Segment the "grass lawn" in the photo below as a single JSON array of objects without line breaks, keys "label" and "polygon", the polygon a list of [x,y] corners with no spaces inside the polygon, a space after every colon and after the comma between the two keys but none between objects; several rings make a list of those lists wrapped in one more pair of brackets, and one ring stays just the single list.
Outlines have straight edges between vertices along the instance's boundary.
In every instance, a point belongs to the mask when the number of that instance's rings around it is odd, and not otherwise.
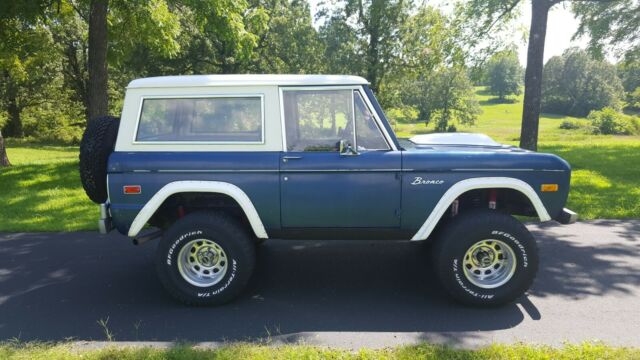
[{"label": "grass lawn", "polygon": [[[29,231],[58,231],[95,230],[99,208],[88,200],[82,189],[78,175],[78,147],[28,146],[9,142],[8,155],[14,166],[0,171],[0,231],[10,232]],[[540,124],[539,147],[541,151],[558,154],[570,162],[573,168],[572,186],[567,207],[579,212],[581,219],[608,218],[640,218],[640,136],[607,136],[587,134],[580,130],[559,130],[560,121],[569,117],[543,114]],[[488,134],[500,142],[514,144],[518,142],[522,104],[522,97],[516,98],[513,103],[498,104],[492,101],[490,96],[480,88],[476,91],[483,111],[475,125],[459,127],[459,131],[479,132]],[[397,124],[396,131],[400,137],[409,137],[415,134],[434,131],[423,124]]]},{"label": "grass lawn", "polygon": [[78,147],[55,147],[43,146],[37,147],[21,146],[15,147],[9,144],[7,151],[13,167],[0,169],[0,227],[0,231],[12,232],[31,231],[67,231],[97,229],[98,207],[87,198],[80,182],[78,171]]},{"label": "grass lawn", "polygon": [[610,347],[599,344],[586,343],[579,345],[567,345],[561,348],[540,347],[525,345],[496,345],[476,350],[456,350],[445,346],[427,345],[410,346],[378,350],[363,349],[356,351],[341,350],[304,346],[286,346],[272,347],[261,345],[232,345],[217,349],[196,349],[185,345],[166,350],[143,348],[110,348],[99,350],[76,350],[67,345],[40,345],[36,344],[0,346],[0,359],[32,359],[36,360],[81,359],[92,360],[121,359],[125,360],[142,359],[289,359],[458,359],[462,360],[485,359],[579,359],[587,360],[596,359],[640,359],[640,350],[636,349]]}]

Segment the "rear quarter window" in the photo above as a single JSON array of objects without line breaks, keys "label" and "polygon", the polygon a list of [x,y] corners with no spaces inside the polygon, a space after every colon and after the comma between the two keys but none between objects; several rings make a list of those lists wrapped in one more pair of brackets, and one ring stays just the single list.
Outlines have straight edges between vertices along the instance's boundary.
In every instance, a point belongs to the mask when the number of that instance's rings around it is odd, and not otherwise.
[{"label": "rear quarter window", "polygon": [[136,142],[143,142],[160,143],[164,142],[209,143],[263,143],[264,139],[263,95],[249,95],[247,96],[231,96],[168,98],[143,98],[140,111],[135,139]]}]

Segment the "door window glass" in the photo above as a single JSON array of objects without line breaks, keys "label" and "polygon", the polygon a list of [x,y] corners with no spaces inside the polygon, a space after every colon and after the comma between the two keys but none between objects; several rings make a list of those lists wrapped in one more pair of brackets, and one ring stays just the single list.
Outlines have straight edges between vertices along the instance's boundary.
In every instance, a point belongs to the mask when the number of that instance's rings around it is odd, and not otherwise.
[{"label": "door window glass", "polygon": [[357,151],[372,150],[388,150],[389,146],[386,141],[372,114],[366,104],[359,91],[354,91],[355,114],[356,136]]},{"label": "door window glass", "polygon": [[350,144],[354,143],[353,122],[353,105],[352,90],[283,90],[283,98],[287,147],[287,151],[339,151],[339,142],[343,140]]}]

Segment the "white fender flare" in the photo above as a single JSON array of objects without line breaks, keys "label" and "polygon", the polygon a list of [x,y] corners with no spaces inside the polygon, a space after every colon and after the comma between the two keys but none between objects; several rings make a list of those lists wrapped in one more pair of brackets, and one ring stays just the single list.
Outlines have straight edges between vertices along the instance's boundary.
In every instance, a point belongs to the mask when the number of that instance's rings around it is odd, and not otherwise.
[{"label": "white fender flare", "polygon": [[128,233],[128,237],[135,237],[167,198],[172,195],[178,193],[197,192],[218,193],[227,195],[234,199],[241,207],[248,219],[253,231],[258,238],[264,239],[268,238],[268,236],[262,222],[253,204],[245,192],[238,187],[230,183],[215,181],[176,181],[166,185],[157,192],[146,204],[138,214],[132,223]]},{"label": "white fender flare", "polygon": [[476,189],[499,188],[506,188],[516,190],[522,193],[530,200],[534,207],[540,220],[548,222],[551,218],[538,195],[530,185],[523,181],[518,179],[506,177],[481,177],[463,180],[455,184],[447,190],[421,227],[412,238],[412,241],[418,241],[427,239],[452,202],[465,192]]}]

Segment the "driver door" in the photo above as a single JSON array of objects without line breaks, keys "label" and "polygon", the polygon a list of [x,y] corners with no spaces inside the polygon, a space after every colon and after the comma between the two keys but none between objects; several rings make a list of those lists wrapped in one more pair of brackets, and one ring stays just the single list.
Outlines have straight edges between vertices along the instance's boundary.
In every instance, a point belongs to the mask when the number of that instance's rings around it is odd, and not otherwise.
[{"label": "driver door", "polygon": [[286,151],[281,154],[280,178],[281,194],[281,220],[283,228],[397,228],[401,225],[399,216],[401,187],[400,177],[401,155],[399,151],[393,150],[383,135],[363,97],[363,93],[356,88],[283,88],[281,93],[286,134]]}]

